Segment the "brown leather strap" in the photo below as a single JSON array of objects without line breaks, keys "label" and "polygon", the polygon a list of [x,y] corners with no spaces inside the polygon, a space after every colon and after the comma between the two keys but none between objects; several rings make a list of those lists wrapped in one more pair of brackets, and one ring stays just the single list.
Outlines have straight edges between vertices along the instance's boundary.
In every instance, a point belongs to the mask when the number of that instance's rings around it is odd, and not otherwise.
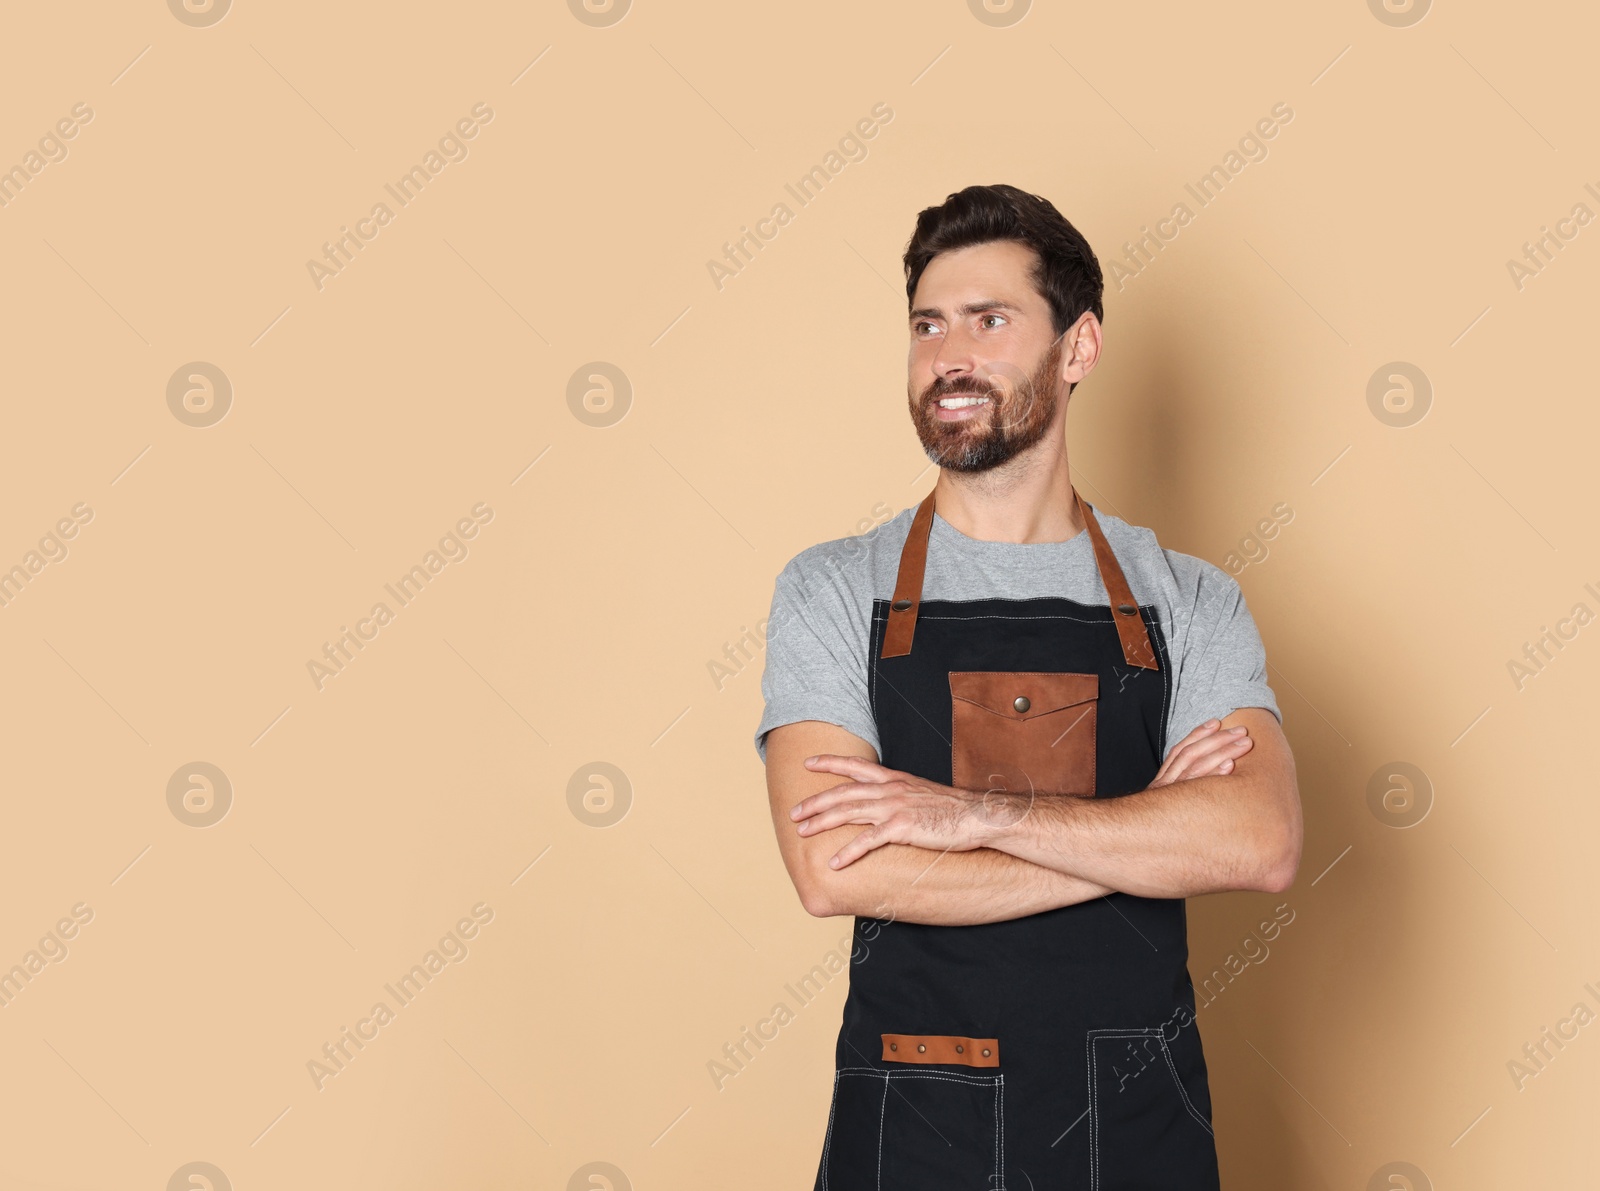
[{"label": "brown leather strap", "polygon": [[934,510],[934,492],[930,491],[917,510],[902,550],[897,579],[880,657],[906,656],[910,652],[922,589],[928,545]]},{"label": "brown leather strap", "polygon": [[[887,658],[908,655],[911,648],[921,598],[929,539],[934,511],[935,494],[931,491],[918,508],[904,544],[880,657]],[[1122,570],[1091,509],[1074,487],[1073,496],[1093,546],[1100,578],[1106,590],[1127,665],[1146,669],[1159,669],[1145,624]]]},{"label": "brown leather strap", "polygon": [[1158,668],[1146,627],[1122,570],[1091,509],[1074,487],[1073,493],[1095,551],[1099,573],[1106,590],[1113,613],[1113,620],[1122,644],[1125,660],[1131,666],[1153,670]]},{"label": "brown leather strap", "polygon": [[996,1067],[1000,1065],[997,1040],[954,1036],[931,1036],[882,1034],[882,1060],[891,1062],[957,1064],[978,1067]]}]

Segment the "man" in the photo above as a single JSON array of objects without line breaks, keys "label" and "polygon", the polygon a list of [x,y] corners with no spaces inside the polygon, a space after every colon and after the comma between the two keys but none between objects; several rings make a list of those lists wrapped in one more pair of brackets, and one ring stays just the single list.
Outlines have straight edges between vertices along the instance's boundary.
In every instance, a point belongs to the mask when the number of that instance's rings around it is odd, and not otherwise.
[{"label": "man", "polygon": [[1103,279],[1091,247],[1050,202],[1008,186],[972,186],[921,212],[905,256],[910,322],[908,396],[913,425],[940,473],[928,498],[867,533],[803,550],[779,574],[768,629],[764,716],[757,731],[782,858],[808,913],[856,916],[850,983],[837,1045],[833,1101],[816,1186],[836,1191],[864,1188],[1217,1188],[1218,1178],[1207,1077],[1188,972],[1185,897],[1224,890],[1284,891],[1300,864],[1302,824],[1295,774],[1255,625],[1237,584],[1212,564],[1159,547],[1154,535],[1082,500],[1072,483],[1064,431],[1070,394],[1099,361]]}]

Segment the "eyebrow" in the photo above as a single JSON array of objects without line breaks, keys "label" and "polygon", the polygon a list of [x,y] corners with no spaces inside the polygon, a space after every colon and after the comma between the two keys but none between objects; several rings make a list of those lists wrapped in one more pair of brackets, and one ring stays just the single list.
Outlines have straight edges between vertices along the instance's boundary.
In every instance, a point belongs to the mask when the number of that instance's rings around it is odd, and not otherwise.
[{"label": "eyebrow", "polygon": [[[956,315],[965,316],[997,310],[1022,314],[1022,309],[1014,304],[998,299],[982,299],[957,307]],[[909,322],[925,318],[944,318],[944,313],[939,307],[926,307],[910,311]]]}]

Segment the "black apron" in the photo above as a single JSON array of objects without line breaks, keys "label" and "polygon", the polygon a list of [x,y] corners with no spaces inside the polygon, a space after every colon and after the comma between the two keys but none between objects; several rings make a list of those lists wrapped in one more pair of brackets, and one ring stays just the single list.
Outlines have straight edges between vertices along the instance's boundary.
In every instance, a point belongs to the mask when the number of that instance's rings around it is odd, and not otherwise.
[{"label": "black apron", "polygon": [[[816,1186],[819,1191],[1000,1191],[1218,1189],[1208,1083],[1188,971],[1185,902],[1116,894],[996,924],[950,927],[857,917],[849,989],[837,1043],[834,1095]],[[1164,756],[1172,671],[1154,610],[1138,606],[1089,506],[1074,492],[1110,603],[1092,606],[1057,597],[955,601],[920,599],[935,497],[922,501],[904,545],[894,599],[873,602],[869,689],[883,765],[944,784],[1108,798],[1148,788]]]}]

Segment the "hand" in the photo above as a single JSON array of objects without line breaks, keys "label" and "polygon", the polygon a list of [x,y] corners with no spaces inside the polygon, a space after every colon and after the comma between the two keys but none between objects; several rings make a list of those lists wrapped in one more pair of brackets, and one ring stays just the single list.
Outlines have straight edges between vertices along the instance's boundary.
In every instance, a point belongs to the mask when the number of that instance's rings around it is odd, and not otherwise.
[{"label": "hand", "polygon": [[803,799],[789,812],[801,836],[810,836],[848,823],[869,825],[829,860],[830,867],[838,870],[883,844],[898,843],[941,851],[963,851],[976,849],[995,836],[998,819],[1017,816],[1005,804],[1016,797],[1002,792],[985,793],[945,786],[856,757],[826,754],[805,759],[806,768],[814,772],[829,772],[853,779]]},{"label": "hand", "polygon": [[1233,772],[1235,759],[1247,752],[1254,745],[1243,725],[1221,731],[1221,720],[1212,719],[1196,728],[1169,752],[1157,775],[1148,788],[1152,789],[1179,781],[1205,776],[1227,774]]}]

